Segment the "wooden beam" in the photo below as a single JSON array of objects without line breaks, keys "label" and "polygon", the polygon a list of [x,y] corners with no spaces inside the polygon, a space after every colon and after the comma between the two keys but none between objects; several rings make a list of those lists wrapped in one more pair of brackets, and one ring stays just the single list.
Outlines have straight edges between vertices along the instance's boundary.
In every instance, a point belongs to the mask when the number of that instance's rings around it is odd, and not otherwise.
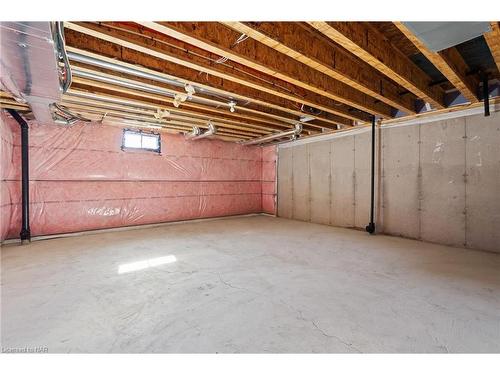
[{"label": "wooden beam", "polygon": [[298,23],[292,22],[222,22],[227,26],[260,42],[308,66],[348,85],[391,106],[411,114],[416,113],[415,106],[415,96],[411,94],[400,96],[402,89],[368,64],[364,63],[334,43],[329,44],[311,34],[308,30]]},{"label": "wooden beam", "polygon": [[208,120],[215,119],[232,124],[244,126],[252,128],[271,131],[272,130],[287,130],[292,128],[290,125],[276,122],[262,122],[260,118],[249,116],[238,115],[242,118],[235,118],[228,116],[224,113],[218,112],[217,110],[213,112],[199,108],[197,111],[193,111],[148,101],[131,99],[118,96],[101,94],[94,94],[79,90],[70,89],[63,97],[63,99],[76,100],[83,102],[90,101],[96,103],[108,103],[121,105],[136,108],[144,108],[156,111],[167,111],[171,113],[180,114]]},{"label": "wooden beam", "polygon": [[[153,117],[158,113],[156,108],[149,108],[137,105],[132,106],[131,103],[123,104],[111,103],[98,100],[81,98],[68,96],[64,96],[61,103],[64,105],[79,105],[108,110],[122,111],[128,113],[140,114]],[[202,127],[209,121],[220,128],[226,128],[244,132],[249,132],[262,135],[271,133],[272,129],[252,128],[245,124],[228,122],[223,120],[209,117],[200,117],[183,112],[181,114],[168,111],[170,112],[163,118],[167,121],[174,120],[191,122],[195,125]]]},{"label": "wooden beam", "polygon": [[[269,115],[268,112],[262,111],[259,117],[244,115],[240,113],[242,106],[238,107],[238,111],[234,113],[227,111],[229,110],[217,109],[214,107],[227,107],[227,103],[220,101],[210,101],[213,107],[202,106],[191,102],[186,102],[181,106],[188,106],[199,111],[217,113],[220,118],[220,116],[229,117],[237,117],[253,123],[264,124],[270,128],[282,127],[293,128],[290,124],[296,123],[298,119],[294,118],[286,119],[284,124],[282,123],[264,118]],[[104,56],[96,54],[69,46],[66,47],[67,51],[76,53],[88,57],[98,59],[104,62],[116,64],[121,67],[130,68],[145,73],[152,73],[163,78],[170,79],[178,79],[176,78],[154,70],[145,68],[139,65],[131,64]],[[222,95],[229,95],[229,93],[222,90],[214,90]],[[168,110],[175,111],[181,111],[172,106]],[[204,89],[210,89],[210,87],[203,85],[198,86]],[[169,98],[169,103],[173,103],[173,100]],[[323,124],[325,128],[330,124]],[[179,92],[172,89],[172,92]],[[72,62],[72,66],[74,66],[75,62]]]},{"label": "wooden beam", "polygon": [[437,108],[444,108],[444,91],[436,86],[430,86],[431,82],[431,78],[418,68],[408,57],[391,45],[389,41],[377,30],[367,23],[361,22],[307,22],[312,26],[335,42],[339,44],[372,66],[380,71],[418,97],[423,99],[430,103]]},{"label": "wooden beam", "polygon": [[[327,112],[313,117],[323,121],[341,125],[352,126],[352,120],[368,120],[365,115],[350,112],[342,109],[331,109],[306,100],[301,97],[280,90],[271,84],[263,82],[257,79],[242,78],[233,74],[225,73],[214,69],[213,61],[198,57],[192,53],[183,49],[175,48],[167,49],[164,44],[140,35],[136,36],[126,32],[120,32],[104,26],[64,23],[68,29],[65,36],[67,45],[83,50],[106,55],[134,65],[141,65],[154,70],[155,74],[169,72],[165,76],[202,87],[212,92],[221,93],[258,104],[262,106],[282,110],[300,116],[305,114],[300,110],[301,102]],[[329,101],[328,105],[334,105]]]},{"label": "wooden beam", "polygon": [[421,41],[401,22],[395,22],[394,24],[418,49],[446,78],[469,102],[474,103],[479,102],[478,95],[479,80],[475,77],[471,75],[467,75],[469,68],[460,54],[454,47],[448,48],[442,51],[436,52],[432,51]]},{"label": "wooden beam", "polygon": [[[128,113],[106,109],[93,108],[86,105],[69,104],[65,105],[71,110],[71,112],[85,117],[91,114],[101,115],[101,117],[97,119],[92,118],[93,121],[101,121],[109,116],[120,119],[127,119],[145,122],[145,123],[175,130],[182,132],[187,132],[191,131],[193,124],[190,122],[171,120],[172,121],[163,120],[159,120],[151,116]],[[258,134],[224,129],[217,131],[221,135],[232,135],[241,138],[239,139],[256,137],[260,135]],[[207,128],[207,125],[201,125],[202,128]]]},{"label": "wooden beam", "polygon": [[292,58],[254,40],[249,39],[239,44],[234,43],[240,37],[239,33],[224,25],[213,22],[139,22],[144,26],[163,34],[224,57],[232,61],[243,65],[269,76],[302,88],[308,91],[369,113],[387,117],[393,116],[390,107],[351,87],[303,64]]},{"label": "wooden beam", "polygon": [[500,73],[500,22],[491,22],[491,26],[492,30],[489,32],[484,34],[484,37],[487,43],[492,55],[497,67],[497,68]]},{"label": "wooden beam", "polygon": [[[121,86],[130,85],[135,87],[127,90],[125,87],[121,87],[116,90],[127,93],[143,91],[157,98],[163,98],[170,103],[174,101],[173,96],[177,93],[183,93],[183,91],[168,88],[158,84],[152,84],[140,79],[141,78],[132,79],[117,75],[88,68],[79,67],[73,69],[73,82],[85,84],[92,86],[105,88],[109,87],[106,82],[114,86],[117,86],[110,81],[118,78],[122,84]],[[223,102],[207,98],[196,96],[194,98],[202,101],[206,105],[211,105],[216,107],[225,105],[225,103]],[[323,128],[330,128],[337,129],[337,126],[333,126],[330,124],[321,124],[321,126],[313,124],[307,124],[308,127],[315,127],[321,130]],[[151,92],[156,92],[158,88],[168,93],[171,93],[171,97],[164,95],[151,94]],[[78,76],[78,72],[91,73],[93,77],[92,79],[84,78]],[[189,100],[181,104],[181,106],[192,106],[192,102]],[[238,111],[250,110],[243,105],[238,106]],[[296,124],[298,120],[287,119],[289,123]],[[139,85],[142,89],[142,90],[135,88]]]},{"label": "wooden beam", "polygon": [[[421,119],[433,117],[437,115],[450,113],[472,109],[477,108],[483,108],[483,102],[472,103],[466,103],[459,104],[455,106],[452,106],[438,110],[419,113],[419,114],[386,120],[382,120],[381,126],[393,124],[404,123],[410,120],[417,119]],[[500,97],[494,97],[490,99],[490,105],[496,107],[500,106]]]},{"label": "wooden beam", "polygon": [[[124,126],[142,129],[153,130],[156,132],[178,134],[181,128],[175,127],[163,127],[159,128],[155,127],[153,128],[149,125],[143,121],[139,120],[129,119],[125,119],[118,116],[111,115],[106,117],[102,124],[109,126],[113,126],[123,128]],[[244,137],[235,135],[227,134],[223,135],[217,134],[211,137],[212,139],[216,139],[233,142],[238,141],[249,139],[249,137]],[[91,120],[97,122],[103,117],[99,114],[92,114],[86,113],[86,117]],[[182,129],[184,131],[188,131],[186,130]]]},{"label": "wooden beam", "polygon": [[[162,105],[168,105],[172,103],[172,99],[161,95],[135,90],[95,81],[74,77],[72,87],[69,91],[70,95],[76,95],[87,94],[100,96],[104,95],[116,98],[146,101]],[[217,108],[211,108],[194,103],[188,102],[183,103],[183,107],[198,109],[202,108],[202,109],[211,113],[221,113]],[[272,118],[279,121],[283,121],[293,125],[297,123],[296,120],[272,114],[273,115],[268,114]],[[250,113],[252,118],[262,113],[247,107],[240,108],[240,112]],[[309,131],[313,130],[317,131],[323,129],[319,126],[317,130],[308,123],[306,123],[302,126]]]},{"label": "wooden beam", "polygon": [[[87,104],[82,104],[65,101],[61,104],[68,108],[73,112],[86,113],[99,113],[107,116],[111,115],[119,117],[124,115],[124,118],[139,119],[164,126],[180,126],[185,127],[180,130],[191,130],[194,125],[204,129],[208,128],[207,121],[196,121],[192,119],[185,118],[169,119],[156,119],[153,112],[145,111],[140,111],[129,108],[125,110],[122,108],[112,108],[109,106],[91,106]],[[263,135],[260,133],[246,131],[232,128],[228,128],[219,123],[220,124],[213,124],[218,126],[218,132],[221,134],[231,134],[250,137],[257,137]]]},{"label": "wooden beam", "polygon": [[10,99],[2,98],[0,100],[0,108],[9,109],[13,109],[21,111],[31,111],[31,110],[28,105],[19,103],[14,100]]}]

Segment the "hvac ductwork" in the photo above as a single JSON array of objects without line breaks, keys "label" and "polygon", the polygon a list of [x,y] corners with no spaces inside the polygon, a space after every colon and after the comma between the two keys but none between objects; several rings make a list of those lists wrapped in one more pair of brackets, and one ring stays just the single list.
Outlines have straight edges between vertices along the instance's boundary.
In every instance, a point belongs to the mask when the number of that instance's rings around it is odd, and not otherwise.
[{"label": "hvac ductwork", "polygon": [[209,122],[208,125],[208,129],[204,132],[201,131],[199,127],[195,126],[193,126],[193,130],[189,133],[185,134],[186,138],[190,139],[191,140],[197,140],[209,137],[215,135],[217,132],[217,128],[213,123]]},{"label": "hvac ductwork", "polygon": [[185,137],[189,139],[195,138],[201,134],[201,131],[199,127],[197,126],[193,126],[192,131],[188,133],[185,133]]},{"label": "hvac ductwork", "polygon": [[[68,51],[68,56],[73,61],[82,63],[118,72],[167,84],[172,86],[181,87],[185,89],[187,93],[187,97],[191,101],[210,105],[214,105],[202,97],[197,97],[193,94],[196,92],[219,99],[227,100],[227,106],[232,113],[237,104],[232,97],[228,97],[221,94],[212,92],[204,88],[172,78],[168,78],[162,75],[149,72],[109,61],[104,60],[91,56],[72,51]],[[87,78],[104,82],[156,93],[160,93],[174,98],[176,94],[171,91],[148,87],[138,84],[132,84],[116,78],[104,77],[87,71],[83,71],[75,67],[73,70],[75,75],[83,78]]]},{"label": "hvac ductwork", "polygon": [[35,118],[42,123],[53,123],[52,111],[50,105],[61,100],[61,96],[69,87],[71,83],[71,73],[67,56],[64,49],[64,40],[62,23],[58,22],[1,22],[0,27],[2,36],[0,61],[2,73],[1,78],[2,85],[20,102],[27,103],[30,107]]},{"label": "hvac ductwork", "polygon": [[52,112],[52,116],[55,123],[61,125],[72,125],[78,121],[90,122],[90,120],[80,116],[73,113],[65,107],[56,103],[54,103],[49,106]]},{"label": "hvac ductwork", "polygon": [[286,137],[291,137],[290,141],[296,139],[302,131],[302,124],[297,123],[293,130],[286,131],[272,134],[261,137],[255,139],[251,139],[247,141],[241,142],[242,145],[249,145],[264,144],[272,142],[276,140],[279,140]]},{"label": "hvac ductwork", "polygon": [[100,59],[70,51],[68,51],[68,57],[73,61],[83,63],[101,68],[112,70],[118,72],[132,75],[137,77],[154,80],[160,82],[179,87],[184,87],[184,83],[177,81],[173,79],[168,79],[159,75],[149,73],[136,69],[114,63],[106,61]]}]

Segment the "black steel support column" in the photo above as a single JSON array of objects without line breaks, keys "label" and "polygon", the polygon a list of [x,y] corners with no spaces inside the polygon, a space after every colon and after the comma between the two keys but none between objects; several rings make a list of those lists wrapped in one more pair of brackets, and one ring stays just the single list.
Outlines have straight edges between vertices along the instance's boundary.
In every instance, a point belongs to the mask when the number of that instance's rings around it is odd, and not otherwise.
[{"label": "black steel support column", "polygon": [[29,143],[28,134],[29,128],[27,123],[15,110],[9,109],[7,110],[13,118],[19,123],[21,130],[21,152],[22,162],[21,166],[22,172],[22,228],[20,234],[21,242],[23,243],[31,241],[30,225],[29,220]]},{"label": "black steel support column", "polygon": [[372,118],[372,132],[371,136],[372,140],[371,151],[371,195],[370,218],[370,222],[365,228],[368,233],[373,234],[375,233],[374,212],[374,203],[375,193],[374,195],[375,187],[375,146],[376,120],[374,115]]},{"label": "black steel support column", "polygon": [[484,110],[484,116],[490,116],[489,99],[489,89],[488,78],[487,74],[484,74],[483,77],[483,90]]}]

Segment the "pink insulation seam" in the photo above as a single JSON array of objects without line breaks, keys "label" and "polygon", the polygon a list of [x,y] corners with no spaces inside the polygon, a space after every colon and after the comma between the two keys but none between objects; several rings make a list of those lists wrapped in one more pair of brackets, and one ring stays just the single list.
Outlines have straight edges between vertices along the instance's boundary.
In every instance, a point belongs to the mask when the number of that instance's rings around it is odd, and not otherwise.
[{"label": "pink insulation seam", "polygon": [[262,211],[271,214],[276,214],[276,172],[277,150],[276,145],[262,147]]},{"label": "pink insulation seam", "polygon": [[[123,226],[263,212],[263,195],[262,178],[271,179],[271,162],[262,160],[263,149],[257,146],[242,146],[233,142],[214,140],[188,141],[181,135],[162,133],[161,155],[146,151],[121,151],[123,128],[96,124],[77,124],[71,127],[44,125],[30,122],[30,221],[32,236]],[[12,129],[12,159],[14,164],[2,178],[2,202],[8,202],[5,217],[9,224],[7,229],[2,228],[7,238],[17,238],[20,230],[20,148],[19,129],[11,118],[2,113],[3,126]],[[274,205],[267,203],[265,212],[272,211]],[[9,156],[2,154],[2,160]]]}]

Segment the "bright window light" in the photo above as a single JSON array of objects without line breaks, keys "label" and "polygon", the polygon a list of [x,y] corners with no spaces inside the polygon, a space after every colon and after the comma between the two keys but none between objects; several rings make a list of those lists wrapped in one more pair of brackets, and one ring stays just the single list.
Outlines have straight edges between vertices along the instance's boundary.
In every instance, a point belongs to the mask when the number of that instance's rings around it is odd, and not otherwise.
[{"label": "bright window light", "polygon": [[118,269],[118,273],[121,274],[141,270],[166,264],[172,263],[177,261],[176,257],[172,255],[161,257],[125,264],[120,265]]},{"label": "bright window light", "polygon": [[156,149],[158,146],[158,136],[147,135],[143,134],[142,137],[142,148],[151,149]]},{"label": "bright window light", "polygon": [[140,131],[125,129],[123,133],[122,149],[140,149],[157,152],[159,153],[161,144],[160,135],[155,133],[147,133]]}]

